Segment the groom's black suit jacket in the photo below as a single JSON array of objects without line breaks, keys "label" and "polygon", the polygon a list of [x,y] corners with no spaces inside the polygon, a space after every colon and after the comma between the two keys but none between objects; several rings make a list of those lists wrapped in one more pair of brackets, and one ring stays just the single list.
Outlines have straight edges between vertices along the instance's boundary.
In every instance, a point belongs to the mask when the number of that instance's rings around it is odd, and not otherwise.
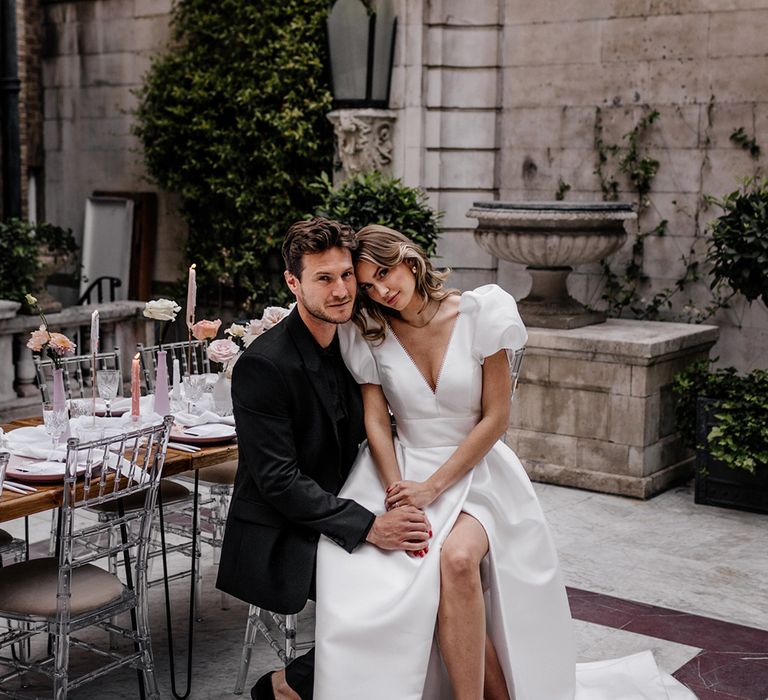
[{"label": "groom's black suit jacket", "polygon": [[346,440],[339,438],[328,382],[324,374],[318,347],[295,307],[289,316],[254,341],[235,364],[232,381],[232,392],[239,451],[239,461],[222,549],[217,585],[222,591],[273,612],[296,613],[305,606],[313,579],[318,538],[323,533],[351,553],[366,537],[375,515],[355,502],[336,497],[347,477],[364,435],[362,400],[353,378],[345,370],[343,379],[353,385],[348,395]]}]

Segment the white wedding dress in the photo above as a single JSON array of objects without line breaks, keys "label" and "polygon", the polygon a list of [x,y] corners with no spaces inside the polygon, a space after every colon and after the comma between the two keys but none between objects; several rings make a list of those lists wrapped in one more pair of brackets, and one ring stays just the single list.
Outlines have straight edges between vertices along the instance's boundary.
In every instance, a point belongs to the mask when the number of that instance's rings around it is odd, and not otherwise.
[{"label": "white wedding dress", "polygon": [[[613,661],[576,665],[571,617],[554,545],[534,490],[518,458],[499,440],[479,464],[426,509],[434,531],[430,549],[425,558],[413,558],[400,551],[386,552],[366,543],[350,554],[326,538],[320,538],[317,569],[315,700],[449,700],[452,696],[436,644],[435,626],[440,592],[439,550],[461,510],[472,515],[485,526],[491,548],[482,574],[486,585],[486,624],[502,665],[511,699],[530,700],[695,700],[694,694],[658,670],[650,651]],[[344,360],[358,382],[381,384],[397,423],[396,451],[404,479],[422,481],[441,466],[481,417],[482,360],[503,348],[518,349],[528,338],[513,298],[494,284],[462,294],[459,311],[434,392],[391,331],[380,345],[368,345],[350,324],[339,329]],[[341,493],[379,514],[384,511],[384,492],[365,444]]]}]

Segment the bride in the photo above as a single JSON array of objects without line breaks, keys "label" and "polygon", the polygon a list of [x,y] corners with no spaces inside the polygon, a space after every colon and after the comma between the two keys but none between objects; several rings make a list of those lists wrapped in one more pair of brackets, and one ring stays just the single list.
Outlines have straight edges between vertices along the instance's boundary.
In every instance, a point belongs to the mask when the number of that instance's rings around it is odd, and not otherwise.
[{"label": "bride", "polygon": [[[367,441],[341,494],[378,513],[408,504],[425,510],[433,528],[431,545],[414,556],[364,545],[351,556],[322,537],[318,551],[317,578],[315,700],[657,700],[688,700],[696,697],[670,677],[658,671],[650,651],[609,662],[576,665],[571,618],[554,545],[533,488],[519,460],[501,439],[507,427],[511,386],[506,351],[521,348],[528,338],[513,299],[495,284],[460,294],[444,287],[445,274],[435,270],[422,250],[396,231],[375,224],[359,231],[354,263],[360,294],[354,322],[340,329],[341,353],[363,392]],[[397,427],[394,439],[390,411]]]}]

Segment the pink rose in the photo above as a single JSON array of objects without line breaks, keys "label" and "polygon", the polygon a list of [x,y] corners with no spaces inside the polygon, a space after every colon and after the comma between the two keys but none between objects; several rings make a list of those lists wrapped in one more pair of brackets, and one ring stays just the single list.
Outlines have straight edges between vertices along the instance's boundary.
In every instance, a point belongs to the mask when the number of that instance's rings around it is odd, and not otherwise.
[{"label": "pink rose", "polygon": [[238,345],[231,340],[227,339],[222,339],[211,342],[207,349],[208,356],[209,360],[225,365],[237,356],[240,351]]},{"label": "pink rose", "polygon": [[215,338],[221,325],[221,319],[214,320],[216,321],[205,320],[201,320],[197,322],[192,326],[191,331],[194,338],[198,340],[209,340]]},{"label": "pink rose", "polygon": [[31,332],[30,337],[26,346],[34,352],[42,352],[50,339],[50,335],[42,324],[39,329]]},{"label": "pink rose", "polygon": [[56,353],[57,355],[62,356],[74,354],[76,347],[75,343],[63,334],[56,332],[50,334],[49,349]]},{"label": "pink rose", "polygon": [[264,326],[264,330],[268,330],[286,317],[290,313],[289,310],[282,307],[266,307],[262,315],[262,322]]},{"label": "pink rose", "polygon": [[259,336],[266,330],[262,321],[258,319],[253,319],[246,325],[244,335],[243,333],[242,339],[243,343],[246,348]]}]

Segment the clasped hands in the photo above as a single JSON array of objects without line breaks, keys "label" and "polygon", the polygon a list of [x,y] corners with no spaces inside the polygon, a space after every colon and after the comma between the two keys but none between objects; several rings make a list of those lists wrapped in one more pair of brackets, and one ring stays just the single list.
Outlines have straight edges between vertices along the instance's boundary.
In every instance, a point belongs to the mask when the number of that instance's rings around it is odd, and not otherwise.
[{"label": "clasped hands", "polygon": [[429,549],[429,539],[432,535],[431,525],[423,509],[437,497],[427,482],[397,481],[391,484],[387,490],[385,498],[386,514],[377,516],[367,538],[369,542],[383,549],[402,549],[412,556],[424,557]]}]

